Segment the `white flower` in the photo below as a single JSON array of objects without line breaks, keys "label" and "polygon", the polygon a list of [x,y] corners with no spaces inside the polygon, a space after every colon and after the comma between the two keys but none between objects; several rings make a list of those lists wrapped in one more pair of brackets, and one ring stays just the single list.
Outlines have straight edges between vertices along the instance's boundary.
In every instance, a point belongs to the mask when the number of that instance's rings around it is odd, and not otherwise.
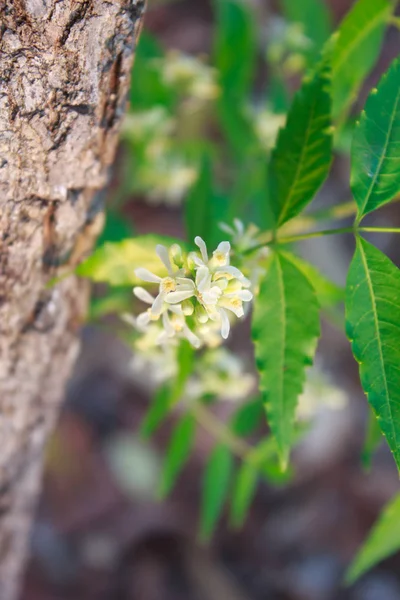
[{"label": "white flower", "polygon": [[[148,318],[149,320],[153,317],[157,318],[161,315],[165,298],[170,293],[175,291],[177,287],[177,278],[181,273],[181,269],[175,270],[171,263],[168,251],[166,247],[162,245],[156,245],[156,252],[168,271],[168,276],[163,278],[155,274],[144,268],[139,268],[135,270],[135,275],[139,278],[146,282],[159,284],[159,292],[155,299],[152,299],[151,307]],[[148,292],[140,287],[134,288],[135,295],[144,302],[150,303],[150,298],[152,298]]]},{"label": "white flower", "polygon": [[[228,337],[230,329],[229,312],[240,318],[245,314],[243,303],[251,302],[253,295],[249,290],[250,282],[237,267],[230,264],[230,243],[225,241],[221,242],[210,258],[203,238],[196,237],[195,242],[201,254],[193,252],[185,259],[179,246],[175,243],[169,250],[163,246],[157,246],[156,251],[168,272],[168,276],[161,277],[143,268],[135,269],[136,276],[147,282],[158,284],[159,289],[156,298],[141,286],[134,287],[134,294],[142,301],[151,306],[137,317],[136,322],[137,326],[144,329],[153,321],[161,320],[163,327],[160,339],[160,343],[177,335],[187,339],[196,347],[200,346],[203,340],[194,333],[197,327],[204,325],[210,320],[218,324],[223,340]],[[186,318],[190,320],[188,326]]]}]

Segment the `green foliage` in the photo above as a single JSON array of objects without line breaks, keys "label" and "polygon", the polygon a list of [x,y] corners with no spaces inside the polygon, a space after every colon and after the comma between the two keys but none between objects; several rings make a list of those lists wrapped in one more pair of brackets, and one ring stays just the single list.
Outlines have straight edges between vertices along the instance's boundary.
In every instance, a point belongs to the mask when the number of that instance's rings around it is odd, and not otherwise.
[{"label": "green foliage", "polygon": [[189,377],[193,371],[194,363],[194,349],[187,340],[182,340],[179,345],[177,357],[178,372],[171,391],[170,403],[172,407],[177,401],[179,401],[185,389],[185,386]]},{"label": "green foliage", "polygon": [[331,55],[332,46],[328,44],[328,53],[332,60],[332,81],[333,115],[335,119],[347,113],[348,108],[355,99],[363,81],[373,66],[379,54],[384,32],[389,18],[396,3],[391,0],[358,0],[344,19],[333,39],[333,50]]},{"label": "green foliage", "polygon": [[213,184],[213,179],[212,158],[209,153],[204,153],[200,164],[200,168],[197,180],[188,193],[185,205],[185,212],[186,228],[188,240],[192,241],[197,236],[202,237],[211,247],[217,244],[219,240],[220,234],[218,227],[218,223],[225,220],[228,208],[226,199],[223,195],[218,193]]},{"label": "green foliage", "polygon": [[230,518],[232,525],[236,528],[242,526],[247,516],[252,501],[257,489],[257,484],[259,476],[258,470],[250,462],[245,462],[241,467],[236,474],[232,492],[232,496]]},{"label": "green foliage", "polygon": [[340,287],[328,279],[313,265],[295,255],[291,255],[291,260],[302,273],[307,277],[316,293],[319,305],[323,308],[331,307],[343,301],[345,296],[344,289]]},{"label": "green foliage", "polygon": [[263,394],[270,426],[277,442],[280,457],[283,466],[287,465],[293,434],[295,411],[298,397],[302,390],[305,377],[305,367],[312,363],[320,330],[319,325],[319,308],[315,292],[310,283],[293,261],[290,254],[277,252],[273,257],[261,285],[259,294],[255,302],[252,330],[252,335],[255,346],[256,361],[260,376],[260,388]]},{"label": "green foliage", "polygon": [[362,451],[362,455],[361,458],[363,466],[366,471],[369,471],[371,467],[373,455],[379,444],[383,439],[381,431],[379,425],[378,421],[372,409],[369,410],[368,417],[368,421],[366,434]]},{"label": "green foliage", "polygon": [[256,48],[256,33],[253,13],[246,2],[242,0],[214,0],[214,4],[216,23],[214,46],[214,61],[219,73],[219,80],[224,95],[237,102],[241,101],[248,95],[254,72]]},{"label": "green foliage", "polygon": [[232,430],[236,435],[245,437],[254,432],[260,422],[263,411],[262,397],[259,397],[242,405],[236,412],[232,420],[231,426]]},{"label": "green foliage", "polygon": [[[204,428],[216,440],[204,470],[200,526],[201,537],[209,540],[226,504],[230,507],[230,523],[236,528],[244,522],[261,478],[274,485],[283,485],[292,473],[284,470],[299,432],[296,411],[306,375],[306,367],[312,363],[320,333],[319,309],[330,318],[345,298],[347,333],[360,368],[360,379],[373,411],[362,457],[366,466],[383,432],[400,469],[400,274],[387,257],[359,236],[372,228],[360,227],[361,218],[395,198],[400,190],[400,60],[395,60],[377,88],[371,91],[357,127],[347,116],[367,75],[378,58],[384,33],[395,7],[394,0],[358,0],[332,36],[328,4],[320,0],[282,0],[283,20],[273,14],[262,36],[255,7],[244,0],[214,0],[215,30],[212,56],[209,61],[162,47],[150,34],[141,35],[135,62],[129,112],[123,126],[124,151],[117,177],[122,181],[95,252],[77,268],[77,274],[108,285],[107,296],[94,299],[90,317],[98,318],[116,310],[132,328],[121,333],[149,377],[149,389],[159,383],[141,427],[142,434],[149,437],[172,412],[175,423],[159,483],[159,494],[164,497],[171,491],[192,450],[197,425]],[[157,244],[172,245],[175,239],[154,235],[132,236],[132,227],[120,210],[124,195],[135,194],[149,203],[167,203],[183,213],[188,244],[179,241],[184,257],[174,248],[161,255],[166,268],[155,252]],[[348,273],[346,293],[311,264],[296,255],[282,251],[282,246],[341,231],[356,235],[356,251]],[[333,122],[336,130],[335,151],[351,155],[351,188],[355,201],[302,215],[328,176],[333,156]],[[351,582],[375,562],[399,548],[398,497],[376,528],[348,574]],[[252,331],[261,392],[256,391],[255,376],[239,356],[219,346],[253,300],[254,304]],[[346,217],[359,208],[353,226],[319,231],[320,223]],[[229,418],[219,419],[214,404],[226,399],[239,402]],[[142,270],[143,281],[135,276],[137,267],[164,278],[162,282]],[[295,81],[303,81],[290,102]],[[266,435],[265,412],[271,434]],[[137,319],[128,316],[137,309]],[[200,239],[208,243],[207,253]]]},{"label": "green foliage", "polygon": [[167,272],[155,253],[156,244],[170,244],[176,241],[165,236],[145,235],[132,238],[124,239],[119,242],[107,242],[101,246],[87,259],[78,266],[76,270],[77,274],[97,282],[104,282],[112,286],[129,286],[141,284],[141,280],[136,277],[134,272],[136,268],[143,267],[160,276],[166,276]]},{"label": "green foliage", "polygon": [[310,43],[305,52],[309,62],[318,58],[318,54],[331,32],[331,15],[325,0],[301,0],[300,2],[295,0],[281,0],[282,6],[285,16],[292,22],[301,24],[303,32],[307,37]]},{"label": "green foliage", "polygon": [[346,293],[346,333],[352,345],[353,353],[360,366],[360,379],[368,400],[376,415],[381,431],[385,435],[398,467],[400,468],[400,344],[400,316],[399,309],[400,287],[400,271],[383,253],[361,238],[357,238],[356,251],[349,270]]},{"label": "green foliage", "polygon": [[363,546],[351,565],[346,575],[346,580],[348,584],[355,582],[359,577],[376,564],[400,549],[400,495],[396,495],[383,510],[377,522],[374,526]]},{"label": "green foliage", "polygon": [[233,458],[230,450],[224,444],[219,444],[213,449],[206,465],[202,489],[202,497],[201,514],[200,531],[202,539],[208,540],[211,536],[222,511],[229,492],[233,471]]},{"label": "green foliage", "polygon": [[170,88],[165,84],[159,69],[157,67],[156,60],[163,57],[163,50],[155,39],[144,31],[141,35],[137,48],[132,76],[132,82],[130,90],[130,104],[133,109],[146,110],[152,105],[167,106],[172,106],[174,101],[174,95]]},{"label": "green foliage", "polygon": [[316,73],[311,80],[306,80],[300,90],[296,95],[289,111],[286,126],[280,131],[275,149],[272,154],[269,171],[269,195],[271,206],[274,212],[276,225],[279,226],[299,214],[313,198],[328,174],[332,158],[332,137],[330,127],[330,111],[329,78],[325,69]]},{"label": "green foliage", "polygon": [[160,484],[159,493],[160,497],[165,497],[172,489],[181,471],[189,457],[194,439],[196,429],[193,415],[189,414],[183,417],[176,427],[171,438],[169,447],[164,462]]},{"label": "green foliage", "polygon": [[169,387],[165,385],[159,388],[153,397],[151,405],[141,425],[140,431],[143,436],[148,437],[153,434],[164,420],[168,413],[171,407],[170,404],[170,400],[171,396]]},{"label": "green foliage", "polygon": [[380,82],[377,89],[372,90],[369,96],[363,113],[354,133],[352,149],[352,161],[351,188],[358,207],[358,216],[359,220],[368,213],[391,201],[400,192],[400,171],[398,167],[400,159],[400,90],[399,86],[400,74],[400,60],[395,60],[386,74]]}]

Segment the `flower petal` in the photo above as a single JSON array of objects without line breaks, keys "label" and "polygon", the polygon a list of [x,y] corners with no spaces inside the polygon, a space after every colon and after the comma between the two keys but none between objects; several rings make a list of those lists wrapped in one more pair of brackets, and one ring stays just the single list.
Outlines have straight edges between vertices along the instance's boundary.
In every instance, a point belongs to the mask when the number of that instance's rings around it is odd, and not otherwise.
[{"label": "flower petal", "polygon": [[221,230],[231,235],[235,235],[235,230],[224,222],[220,222],[218,225]]},{"label": "flower petal", "polygon": [[137,286],[133,288],[133,292],[136,297],[143,302],[147,303],[148,304],[153,304],[154,300],[154,298],[148,291],[143,288],[139,286]]},{"label": "flower petal", "polygon": [[225,254],[229,254],[230,252],[231,247],[229,242],[228,241],[224,241],[220,243],[219,244],[216,251]]},{"label": "flower petal", "polygon": [[236,294],[239,299],[245,302],[248,302],[252,300],[253,298],[253,293],[248,290],[240,290]]},{"label": "flower petal", "polygon": [[244,225],[242,221],[237,218],[236,217],[233,221],[234,224],[239,235],[242,236],[244,232]]},{"label": "flower petal", "polygon": [[201,344],[201,340],[191,331],[187,325],[185,325],[183,329],[183,334],[186,338],[195,348],[199,348]]},{"label": "flower petal", "polygon": [[149,324],[150,322],[150,315],[148,311],[146,311],[138,315],[136,322],[139,327],[143,327]]},{"label": "flower petal", "polygon": [[162,262],[167,269],[169,274],[173,276],[173,271],[169,256],[168,250],[164,245],[158,244],[156,247],[156,252]]},{"label": "flower petal", "polygon": [[193,290],[195,287],[195,285],[193,280],[189,278],[183,277],[177,277],[176,280],[178,284],[184,286],[182,285],[188,286],[187,288],[188,290],[190,286]]},{"label": "flower petal", "polygon": [[194,295],[194,291],[193,289],[191,290],[186,290],[171,292],[166,295],[164,299],[166,303],[170,304],[174,304],[179,303],[193,296]]},{"label": "flower petal", "polygon": [[196,286],[201,293],[209,289],[211,282],[211,275],[208,268],[204,266],[197,268],[196,277]]},{"label": "flower petal", "polygon": [[199,236],[196,236],[194,240],[195,244],[199,247],[204,263],[208,263],[208,256],[206,244],[204,240]]},{"label": "flower petal", "polygon": [[158,276],[150,272],[148,269],[144,268],[136,268],[134,272],[136,276],[137,277],[142,280],[148,282],[154,283],[158,283],[161,281],[161,277]]},{"label": "flower petal", "polygon": [[172,325],[168,316],[167,312],[166,312],[162,314],[163,325],[166,333],[168,337],[172,337],[175,335],[175,331]]},{"label": "flower petal", "polygon": [[161,314],[165,297],[165,294],[161,293],[159,293],[155,299],[150,310],[151,310],[151,312],[154,316],[158,316]]},{"label": "flower petal", "polygon": [[229,318],[225,311],[222,309],[220,309],[219,312],[221,319],[221,335],[223,339],[227,339],[229,335],[230,329],[230,323]]}]

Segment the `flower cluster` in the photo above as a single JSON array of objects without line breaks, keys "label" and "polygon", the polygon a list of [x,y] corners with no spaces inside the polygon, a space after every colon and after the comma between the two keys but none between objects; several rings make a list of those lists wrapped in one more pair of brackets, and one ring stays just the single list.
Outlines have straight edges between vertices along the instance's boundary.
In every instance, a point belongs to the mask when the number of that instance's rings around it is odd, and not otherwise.
[{"label": "flower cluster", "polygon": [[136,320],[136,327],[144,332],[154,323],[162,324],[157,340],[157,344],[165,344],[177,338],[185,338],[196,348],[204,344],[215,345],[215,332],[219,331],[221,338],[227,339],[230,329],[230,320],[234,314],[238,318],[245,316],[243,304],[251,301],[253,296],[249,288],[250,282],[237,267],[230,264],[230,242],[221,242],[210,258],[205,242],[199,237],[195,237],[195,244],[200,248],[198,252],[183,253],[179,245],[173,244],[169,250],[164,246],[158,244],[156,251],[167,272],[166,276],[161,277],[144,268],[136,268],[135,275],[144,282],[158,285],[158,294],[152,295],[143,287],[134,287],[134,293],[137,298],[149,305],[148,309],[139,315]]}]

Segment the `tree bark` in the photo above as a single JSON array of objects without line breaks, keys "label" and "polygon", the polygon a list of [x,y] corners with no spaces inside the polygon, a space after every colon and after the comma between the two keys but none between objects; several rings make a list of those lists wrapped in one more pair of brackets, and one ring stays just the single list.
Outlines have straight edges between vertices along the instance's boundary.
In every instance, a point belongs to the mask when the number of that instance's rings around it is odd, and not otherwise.
[{"label": "tree bark", "polygon": [[64,386],[78,351],[77,335],[86,303],[86,286],[71,275],[53,287],[47,285],[50,280],[75,264],[92,243],[100,220],[102,192],[115,151],[119,126],[127,98],[134,48],[141,20],[144,0],[0,0],[0,547],[0,600],[14,600],[18,593],[18,583],[25,556],[30,523],[40,482],[43,447],[57,415]]}]

